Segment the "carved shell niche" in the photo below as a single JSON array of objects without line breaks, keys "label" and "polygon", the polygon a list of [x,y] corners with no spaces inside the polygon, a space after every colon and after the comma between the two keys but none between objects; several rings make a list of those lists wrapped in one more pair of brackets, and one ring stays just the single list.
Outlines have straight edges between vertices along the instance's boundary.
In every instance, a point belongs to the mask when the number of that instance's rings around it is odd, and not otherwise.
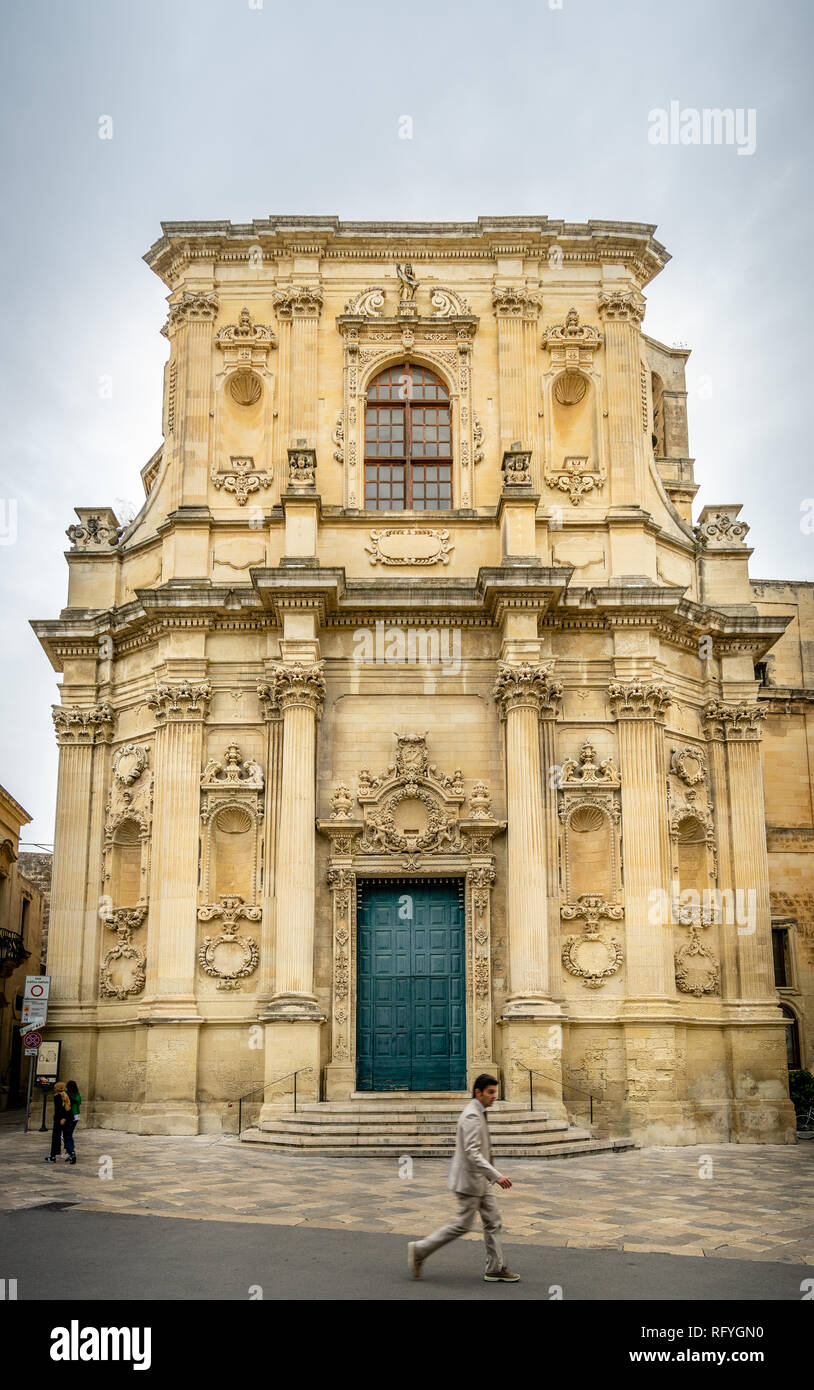
[{"label": "carved shell niche", "polygon": [[554,387],[554,397],[558,403],[565,406],[578,404],[584,399],[587,389],[587,381],[581,373],[573,371],[567,371],[556,379]]},{"label": "carved shell niche", "polygon": [[243,371],[236,374],[230,379],[229,390],[232,398],[238,405],[249,406],[256,404],[260,399],[262,394],[262,384],[259,378],[252,372]]}]

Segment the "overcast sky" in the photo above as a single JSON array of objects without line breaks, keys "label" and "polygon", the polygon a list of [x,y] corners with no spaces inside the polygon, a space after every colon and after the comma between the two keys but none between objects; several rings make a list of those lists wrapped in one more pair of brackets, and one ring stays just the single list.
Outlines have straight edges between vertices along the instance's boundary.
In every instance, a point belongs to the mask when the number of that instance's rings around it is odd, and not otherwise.
[{"label": "overcast sky", "polygon": [[[27,621],[57,616],[66,599],[65,533],[76,505],[141,505],[140,469],[159,445],[165,288],[141,260],[166,219],[247,220],[275,213],[332,214],[344,219],[472,220],[479,215],[543,214],[568,220],[617,219],[654,223],[673,260],[650,288],[645,331],[664,342],[690,345],[690,443],[701,488],[695,504],[740,501],[751,530],[752,576],[814,579],[814,536],[801,527],[801,504],[814,493],[809,447],[811,324],[811,58],[814,5],[804,0],[561,0],[517,3],[349,5],[333,0],[36,0],[6,7],[1,62],[4,308],[0,498],[17,502],[17,533],[0,546],[0,632],[3,660],[0,780],[34,817],[25,840],[52,841],[57,759],[50,714],[58,682]],[[726,144],[651,144],[652,110],[730,108],[744,112],[741,147],[752,150]],[[398,138],[403,115],[413,118],[413,140]],[[98,138],[103,116],[113,119],[113,139]],[[100,399],[98,382],[112,377],[112,397]]]}]

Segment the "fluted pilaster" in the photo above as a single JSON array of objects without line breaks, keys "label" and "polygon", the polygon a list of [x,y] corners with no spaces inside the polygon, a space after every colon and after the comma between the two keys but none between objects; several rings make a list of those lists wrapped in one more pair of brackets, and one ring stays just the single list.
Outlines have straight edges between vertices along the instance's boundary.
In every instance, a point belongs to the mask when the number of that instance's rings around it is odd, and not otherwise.
[{"label": "fluted pilaster", "polygon": [[182,681],[159,684],[147,701],[155,715],[154,787],[153,852],[147,952],[147,976],[145,1000],[156,1014],[180,1006],[194,1016],[196,956],[198,859],[200,828],[200,789],[204,724],[212,692],[207,682]]},{"label": "fluted pilaster", "polygon": [[48,953],[48,965],[52,980],[52,1003],[78,1002],[81,994],[82,967],[88,911],[89,855],[94,761],[104,757],[104,745],[109,743],[113,735],[114,715],[110,706],[106,704],[89,708],[68,706],[54,707],[53,716],[59,749],[59,763]]},{"label": "fluted pilaster", "polygon": [[619,289],[601,293],[598,302],[599,314],[604,323],[605,339],[605,363],[608,421],[610,501],[615,505],[642,505],[647,493],[649,443],[643,411],[641,354],[639,326],[644,315],[644,299],[637,291]]},{"label": "fluted pilaster", "polygon": [[539,726],[541,710],[553,713],[562,695],[562,686],[550,679],[550,667],[543,665],[500,663],[494,694],[506,724],[506,762],[508,841],[507,887],[509,976],[510,994],[505,1014],[525,1015],[550,998],[547,859],[549,851],[542,793]]},{"label": "fluted pilaster", "polygon": [[180,502],[185,505],[206,505],[208,493],[208,463],[210,447],[213,329],[218,306],[218,296],[213,292],[187,292],[171,306],[166,330],[171,342],[179,380],[175,393],[176,405],[175,433],[183,464]]},{"label": "fluted pilaster", "polygon": [[317,360],[318,326],[323,300],[323,291],[318,283],[291,286],[275,292],[275,302],[278,318],[291,324],[289,342],[291,358],[289,421],[291,438],[304,438],[311,447],[316,443],[317,417]]},{"label": "fluted pilaster", "polygon": [[315,1019],[321,1017],[314,992],[313,976],[315,909],[316,722],[322,707],[325,690],[322,663],[295,663],[275,667],[270,688],[283,716],[283,744],[280,800],[281,814],[277,849],[275,993],[267,1017]]},{"label": "fluted pilaster", "polygon": [[499,379],[500,387],[500,437],[502,450],[521,440],[528,447],[532,446],[528,401],[530,380],[527,376],[528,355],[527,326],[538,318],[541,300],[538,295],[520,286],[502,286],[493,288],[492,297],[497,322]]},{"label": "fluted pilaster", "polygon": [[671,699],[665,688],[646,681],[610,682],[610,703],[618,724],[619,765],[622,771],[622,798],[625,888],[626,973],[628,997],[641,1000],[671,1000],[675,993],[672,935],[668,913],[663,921],[653,920],[659,904],[669,902],[670,863],[663,767],[664,757],[662,724]]},{"label": "fluted pilaster", "polygon": [[[773,970],[768,859],[766,840],[764,797],[760,751],[761,723],[766,711],[753,704],[712,701],[704,708],[707,737],[720,762],[724,749],[727,773],[729,814],[731,818],[731,877],[729,885],[735,892],[734,911],[726,908],[721,929],[728,956],[737,953],[737,994],[740,1003],[774,1003],[776,999]],[[725,820],[719,800],[718,824]]]},{"label": "fluted pilaster", "polygon": [[263,1004],[271,998],[274,989],[275,965],[277,851],[279,839],[281,812],[283,725],[281,710],[273,692],[273,684],[263,683],[257,686],[266,730],[267,766],[266,789],[263,904],[260,974],[257,1001]]}]

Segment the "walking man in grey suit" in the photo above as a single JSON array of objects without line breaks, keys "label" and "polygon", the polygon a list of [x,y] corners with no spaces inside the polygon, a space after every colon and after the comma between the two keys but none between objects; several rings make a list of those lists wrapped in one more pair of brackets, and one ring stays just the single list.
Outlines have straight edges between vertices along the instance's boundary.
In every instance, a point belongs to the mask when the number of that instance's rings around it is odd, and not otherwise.
[{"label": "walking man in grey suit", "polygon": [[504,1266],[500,1238],[502,1227],[500,1211],[495,1195],[490,1191],[490,1184],[495,1183],[506,1190],[512,1186],[511,1181],[500,1173],[491,1163],[491,1149],[486,1111],[496,1100],[498,1088],[497,1079],[487,1074],[481,1074],[474,1082],[473,1097],[461,1114],[457,1124],[455,1153],[451,1164],[448,1186],[455,1192],[458,1204],[458,1214],[455,1220],[437,1230],[423,1240],[408,1243],[408,1268],[413,1278],[419,1278],[423,1262],[438,1248],[468,1232],[479,1213],[483,1225],[487,1259],[484,1279],[488,1282],[517,1282],[519,1277]]}]

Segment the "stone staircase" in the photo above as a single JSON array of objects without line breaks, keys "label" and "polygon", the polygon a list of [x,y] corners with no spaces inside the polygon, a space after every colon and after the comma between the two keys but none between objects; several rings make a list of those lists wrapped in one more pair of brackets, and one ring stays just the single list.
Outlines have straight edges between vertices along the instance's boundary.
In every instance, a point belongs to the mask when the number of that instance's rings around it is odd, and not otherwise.
[{"label": "stone staircase", "polygon": [[[420,1098],[399,1093],[363,1093],[345,1101],[300,1103],[297,1112],[282,1110],[260,1126],[243,1130],[241,1142],[261,1144],[274,1152],[359,1157],[407,1154],[424,1157],[449,1157],[453,1153],[457,1119],[469,1096],[465,1093],[438,1093]],[[497,1101],[488,1111],[494,1158],[563,1158],[598,1153],[627,1151],[639,1146],[631,1139],[595,1139],[590,1130],[549,1119],[544,1110],[531,1110],[520,1102]]]}]

